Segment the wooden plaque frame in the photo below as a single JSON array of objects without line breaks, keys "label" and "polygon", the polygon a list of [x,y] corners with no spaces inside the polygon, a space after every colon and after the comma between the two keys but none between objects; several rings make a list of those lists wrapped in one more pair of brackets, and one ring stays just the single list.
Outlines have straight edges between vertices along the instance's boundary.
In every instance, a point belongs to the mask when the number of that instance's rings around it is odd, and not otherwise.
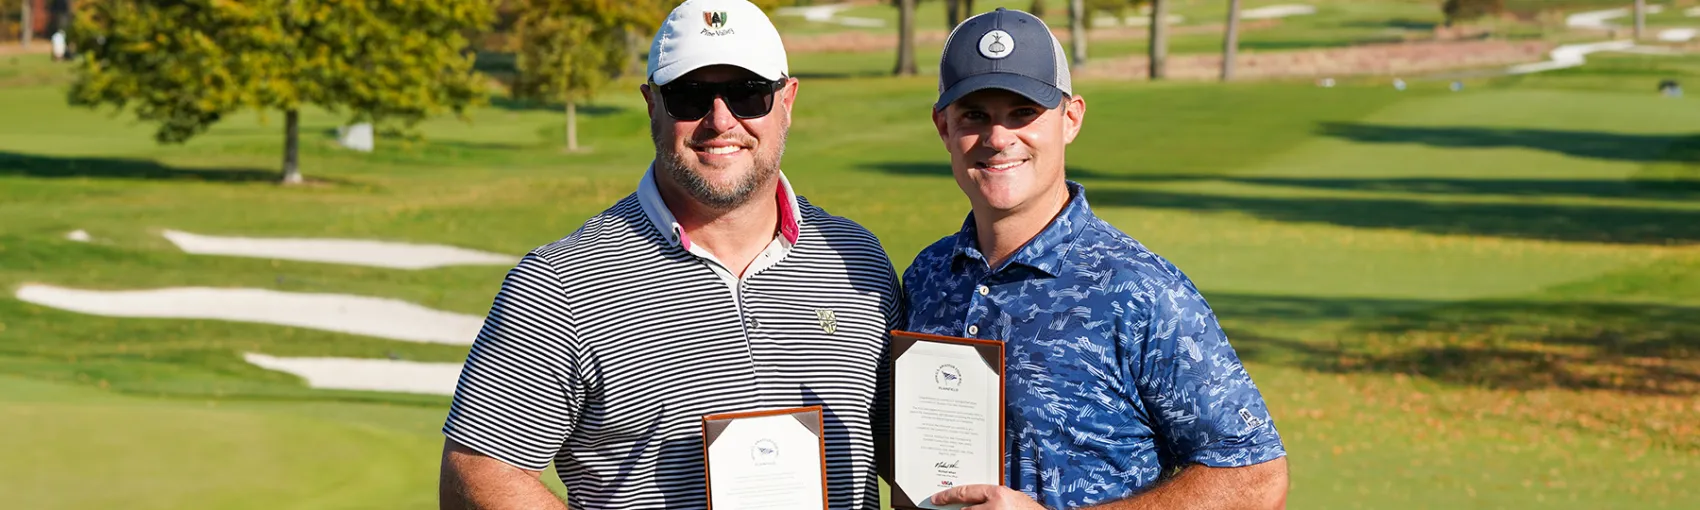
[{"label": "wooden plaque frame", "polygon": [[783,415],[790,415],[805,427],[816,435],[821,462],[821,510],[828,508],[827,473],[824,428],[824,415],[822,405],[803,407],[757,411],[722,413],[707,415],[702,418],[705,491],[709,499],[709,509],[713,508],[708,448],[724,431],[735,420]]},{"label": "wooden plaque frame", "polygon": [[[1004,341],[956,337],[892,330],[892,341],[890,359],[893,383],[889,397],[894,407],[896,402],[897,360],[917,342],[932,342],[971,346],[978,352],[982,360],[997,374],[998,384],[997,420],[998,426],[998,453],[995,457],[998,467],[998,484],[1002,484],[1007,475],[1007,466],[1004,461],[1007,441],[1006,419],[1007,397],[1005,383],[1005,372]],[[905,493],[895,480],[890,480],[890,505],[897,510],[926,510],[916,504],[911,496]],[[896,409],[893,408],[891,436],[889,443],[894,450],[891,455],[893,470],[891,475],[895,477],[895,465],[901,452],[895,451],[896,439]]]}]

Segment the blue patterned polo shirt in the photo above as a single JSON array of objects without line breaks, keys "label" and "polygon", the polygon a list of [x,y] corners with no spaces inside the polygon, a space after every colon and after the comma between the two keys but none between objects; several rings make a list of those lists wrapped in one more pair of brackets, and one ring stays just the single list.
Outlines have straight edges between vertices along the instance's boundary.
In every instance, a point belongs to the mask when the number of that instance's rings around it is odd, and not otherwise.
[{"label": "blue patterned polo shirt", "polygon": [[1080,185],[1069,181],[1070,202],[1054,221],[995,271],[978,248],[972,213],[959,232],[923,249],[902,279],[908,296],[908,329],[916,332],[1006,341],[1007,486],[1019,490],[1052,509],[1068,509],[1122,499],[1150,489],[1165,473],[1192,463],[1221,468],[1254,465],[1286,454],[1263,399],[1197,288],[1177,267],[1091,213]]}]

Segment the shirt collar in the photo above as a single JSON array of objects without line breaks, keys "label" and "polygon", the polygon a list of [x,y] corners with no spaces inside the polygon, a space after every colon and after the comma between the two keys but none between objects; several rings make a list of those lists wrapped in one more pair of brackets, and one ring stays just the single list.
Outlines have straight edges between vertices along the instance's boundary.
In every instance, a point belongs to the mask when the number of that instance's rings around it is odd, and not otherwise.
[{"label": "shirt collar", "polygon": [[[654,177],[655,170],[652,163],[641,179],[637,191],[638,198],[646,217],[658,231],[662,233],[669,243],[691,251],[692,245],[687,234],[662,199]],[[801,218],[795,193],[784,174],[780,171],[777,193],[779,224],[776,235],[788,250],[796,244],[800,235]]]},{"label": "shirt collar", "polygon": [[[1065,181],[1070,197],[1063,210],[1039,233],[1006,261],[1003,267],[993,268],[994,272],[1018,265],[1028,267],[1054,277],[1058,275],[1063,261],[1073,246],[1078,235],[1094,217],[1086,200],[1083,186],[1073,181]],[[978,260],[985,264],[985,256],[978,246],[977,229],[972,211],[965,220],[962,228],[955,236],[954,261]]]}]

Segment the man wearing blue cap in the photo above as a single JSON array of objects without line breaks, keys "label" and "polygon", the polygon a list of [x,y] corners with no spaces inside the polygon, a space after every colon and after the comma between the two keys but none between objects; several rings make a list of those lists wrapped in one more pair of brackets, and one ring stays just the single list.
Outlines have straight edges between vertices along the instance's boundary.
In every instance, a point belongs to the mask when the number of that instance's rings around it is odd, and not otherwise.
[{"label": "man wearing blue cap", "polygon": [[963,21],[948,38],[940,69],[940,94],[932,114],[951,159],[954,177],[973,207],[961,230],[921,251],[904,275],[909,329],[924,333],[1002,340],[1006,345],[1006,486],[970,485],[936,493],[931,504],[989,509],[1281,508],[1287,495],[1286,453],[1263,399],[1197,288],[1176,266],[1093,214],[1081,186],[1065,178],[1064,149],[1080,132],[1087,102],[1072,93],[1064,50],[1041,20],[1024,12],[1000,9]]}]

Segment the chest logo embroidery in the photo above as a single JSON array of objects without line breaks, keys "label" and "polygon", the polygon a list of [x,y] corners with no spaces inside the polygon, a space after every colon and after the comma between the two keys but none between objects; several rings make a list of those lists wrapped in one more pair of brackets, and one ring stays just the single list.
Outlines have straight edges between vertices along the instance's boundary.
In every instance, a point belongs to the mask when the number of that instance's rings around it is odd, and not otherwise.
[{"label": "chest logo embroidery", "polygon": [[815,312],[817,316],[818,322],[822,330],[829,334],[835,334],[837,323],[834,309],[816,309]]}]

